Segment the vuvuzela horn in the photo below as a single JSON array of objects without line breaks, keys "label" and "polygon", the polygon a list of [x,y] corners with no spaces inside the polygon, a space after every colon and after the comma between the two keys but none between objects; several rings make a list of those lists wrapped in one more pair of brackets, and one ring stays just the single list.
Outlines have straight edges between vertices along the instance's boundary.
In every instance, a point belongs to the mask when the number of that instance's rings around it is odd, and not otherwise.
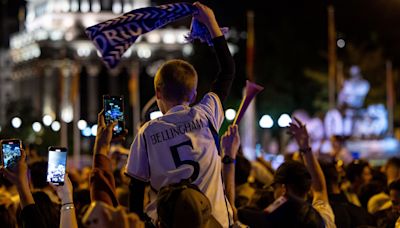
[{"label": "vuvuzela horn", "polygon": [[245,95],[242,100],[236,116],[233,123],[234,125],[239,123],[244,115],[249,105],[253,99],[258,93],[264,89],[265,88],[261,86],[247,80],[246,83],[246,91]]}]

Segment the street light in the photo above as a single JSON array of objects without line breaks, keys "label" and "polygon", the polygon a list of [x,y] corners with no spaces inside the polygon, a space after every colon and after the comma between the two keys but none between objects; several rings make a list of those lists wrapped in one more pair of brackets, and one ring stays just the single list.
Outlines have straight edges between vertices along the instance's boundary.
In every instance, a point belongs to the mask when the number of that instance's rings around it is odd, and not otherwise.
[{"label": "street light", "polygon": [[227,109],[225,112],[226,119],[230,121],[234,120],[234,119],[236,115],[236,111],[233,109]]},{"label": "street light", "polygon": [[50,126],[52,124],[53,120],[54,120],[52,116],[48,115],[44,115],[46,116],[43,116],[42,120],[44,125],[46,126]]},{"label": "street light", "polygon": [[14,117],[11,122],[12,126],[17,129],[20,127],[21,127],[22,123],[22,122],[21,118],[17,117]]},{"label": "street light", "polygon": [[61,114],[61,118],[64,122],[68,123],[72,122],[73,118],[73,110],[71,106],[69,105],[67,106],[66,107],[62,109]]},{"label": "street light", "polygon": [[291,124],[291,119],[289,115],[287,114],[283,114],[279,117],[278,122],[279,127],[288,127],[289,125],[290,122]]},{"label": "street light", "polygon": [[96,124],[92,126],[91,129],[91,134],[92,136],[96,136],[97,135],[97,131],[98,125]]},{"label": "street light", "polygon": [[272,118],[270,117],[272,116],[267,115],[263,115],[259,122],[260,127],[263,128],[271,128],[273,126],[274,122]]},{"label": "street light", "polygon": [[51,125],[52,130],[56,132],[58,132],[59,131],[61,127],[60,122],[56,121],[54,121]]},{"label": "street light", "polygon": [[32,127],[33,131],[37,133],[41,131],[42,129],[42,125],[38,122],[34,122],[32,125]]},{"label": "street light", "polygon": [[77,123],[78,129],[80,130],[84,130],[87,126],[87,122],[84,120],[79,120]]},{"label": "street light", "polygon": [[92,136],[91,135],[92,132],[90,127],[86,127],[86,128],[82,130],[82,135],[86,137]]}]

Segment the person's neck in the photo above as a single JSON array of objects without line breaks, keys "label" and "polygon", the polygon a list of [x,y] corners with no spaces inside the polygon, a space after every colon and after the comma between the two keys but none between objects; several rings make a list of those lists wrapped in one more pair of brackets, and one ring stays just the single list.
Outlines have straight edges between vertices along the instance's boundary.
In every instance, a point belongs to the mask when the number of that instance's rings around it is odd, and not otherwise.
[{"label": "person's neck", "polygon": [[165,113],[164,114],[166,113],[174,107],[179,105],[188,106],[189,104],[189,102],[173,102],[165,101],[164,104],[165,109]]},{"label": "person's neck", "polygon": [[292,193],[290,192],[291,191],[287,192],[287,195],[288,197],[300,202],[306,201],[307,199],[307,195],[301,196],[300,196],[296,194]]}]

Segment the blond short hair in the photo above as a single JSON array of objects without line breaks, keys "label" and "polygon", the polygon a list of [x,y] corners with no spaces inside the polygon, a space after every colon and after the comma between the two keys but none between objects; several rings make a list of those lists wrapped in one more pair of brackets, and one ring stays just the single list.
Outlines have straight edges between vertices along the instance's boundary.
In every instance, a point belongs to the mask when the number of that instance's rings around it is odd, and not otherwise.
[{"label": "blond short hair", "polygon": [[160,67],[156,74],[154,81],[154,85],[155,89],[160,91],[165,99],[169,101],[175,102],[179,102],[190,101],[191,97],[190,96],[193,91],[197,89],[197,84],[198,78],[197,73],[193,66],[189,63],[183,60],[175,59],[166,62]]}]

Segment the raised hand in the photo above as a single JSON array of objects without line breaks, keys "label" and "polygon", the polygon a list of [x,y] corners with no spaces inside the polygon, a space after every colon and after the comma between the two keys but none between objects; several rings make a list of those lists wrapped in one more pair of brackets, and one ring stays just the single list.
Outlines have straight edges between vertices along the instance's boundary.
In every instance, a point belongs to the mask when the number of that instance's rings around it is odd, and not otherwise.
[{"label": "raised hand", "polygon": [[73,187],[68,175],[68,173],[66,173],[64,179],[64,185],[60,186],[54,186],[55,189],[59,198],[60,198],[62,204],[71,203],[73,203]]},{"label": "raised hand", "polygon": [[29,186],[28,175],[27,176],[28,171],[28,167],[26,161],[26,155],[25,151],[21,148],[21,155],[20,159],[14,167],[10,170],[3,168],[1,170],[2,173],[6,179],[7,179],[16,186],[19,194],[21,207],[22,208],[26,207],[28,205],[33,204],[35,203]]},{"label": "raised hand", "polygon": [[27,177],[28,167],[26,161],[26,155],[25,150],[21,149],[21,156],[19,160],[15,166],[10,169],[2,168],[1,172],[3,173],[4,177],[10,181],[12,183],[17,186],[25,185],[29,185],[28,182],[28,175]]},{"label": "raised hand", "polygon": [[211,34],[212,37],[217,37],[222,35],[222,33],[216,20],[213,10],[211,9],[207,6],[199,2],[195,2],[193,5],[198,9],[198,12],[193,15],[195,19],[204,24],[208,29]]},{"label": "raised hand", "polygon": [[240,145],[240,139],[237,125],[230,125],[227,130],[224,134],[221,139],[221,143],[222,149],[226,155],[230,156],[232,158],[236,158],[237,153]]},{"label": "raised hand", "polygon": [[108,153],[110,150],[110,146],[111,142],[124,140],[127,133],[127,132],[126,128],[123,133],[119,136],[115,138],[113,138],[113,130],[118,123],[117,121],[114,122],[108,125],[106,125],[103,113],[104,111],[103,109],[98,115],[98,125],[96,138],[94,147],[94,151],[95,153],[99,153],[104,155],[108,155]]},{"label": "raised hand", "polygon": [[289,125],[288,130],[288,134],[292,135],[295,139],[300,149],[307,149],[310,147],[309,144],[309,136],[306,127],[300,120],[295,117],[294,118],[295,122],[292,121]]}]

